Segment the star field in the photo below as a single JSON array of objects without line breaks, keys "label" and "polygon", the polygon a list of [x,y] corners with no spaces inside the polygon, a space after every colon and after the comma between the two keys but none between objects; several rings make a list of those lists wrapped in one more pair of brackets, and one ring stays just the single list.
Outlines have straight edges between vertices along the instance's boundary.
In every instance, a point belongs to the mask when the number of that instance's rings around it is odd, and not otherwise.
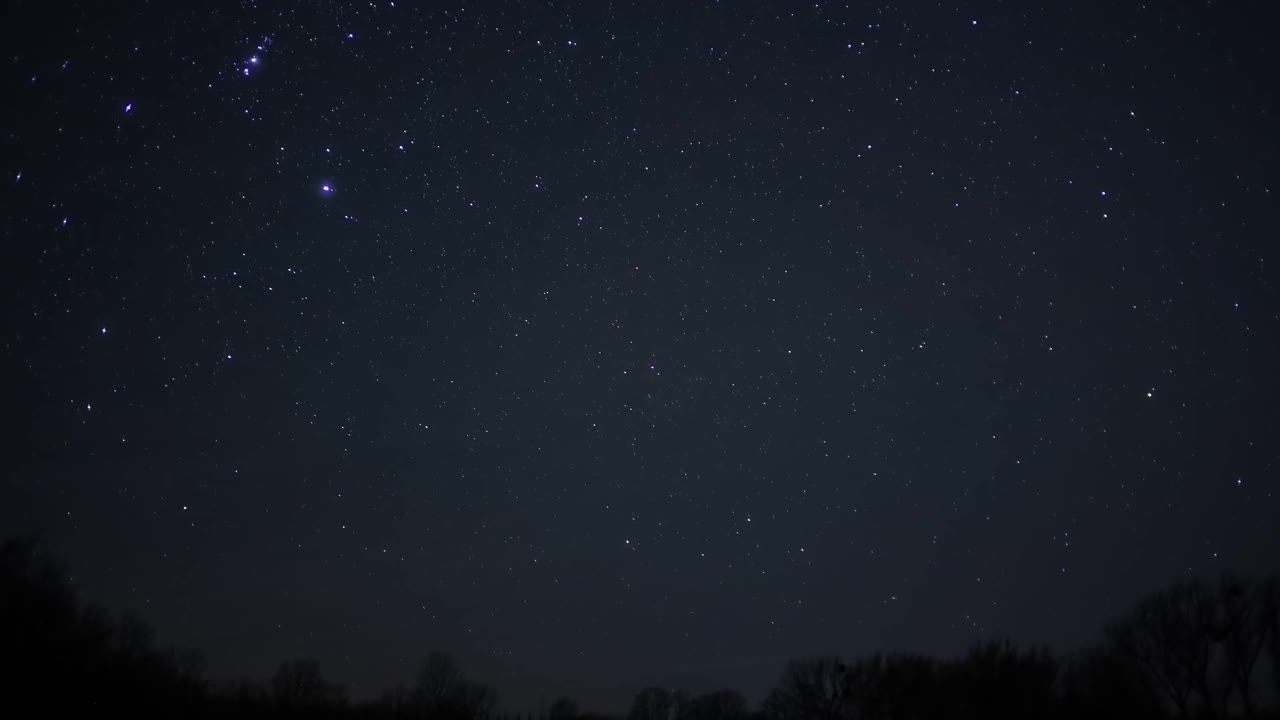
[{"label": "star field", "polygon": [[739,688],[755,701],[789,657],[899,649],[950,655],[985,637],[1076,648],[1143,592],[1178,578],[1271,568],[1275,544],[1280,306],[1274,275],[1276,121],[1260,4],[1097,7],[1020,5],[483,3],[471,6],[379,2],[211,5],[16,3],[6,26],[3,225],[5,432],[0,531],[42,530],[91,600],[139,612],[168,642],[204,648],[213,674],[266,676],[281,659],[311,655],[360,696],[408,675],[429,649],[452,650],[517,707],[567,692],[592,707],[620,710],[644,684]]}]

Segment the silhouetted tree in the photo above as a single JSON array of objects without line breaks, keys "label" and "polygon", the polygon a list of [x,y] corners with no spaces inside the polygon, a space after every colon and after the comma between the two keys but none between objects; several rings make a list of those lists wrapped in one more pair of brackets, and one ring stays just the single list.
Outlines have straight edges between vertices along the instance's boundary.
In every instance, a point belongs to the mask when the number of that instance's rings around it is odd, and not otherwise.
[{"label": "silhouetted tree", "polygon": [[106,611],[90,606],[82,611],[63,569],[39,550],[37,541],[29,537],[0,542],[0,676],[6,691],[2,700],[13,708],[41,708],[42,714],[58,716],[127,712],[134,717],[189,715],[207,697],[200,664],[196,655],[154,650],[150,628],[129,614],[114,623]]},{"label": "silhouetted tree", "polygon": [[826,657],[789,662],[778,684],[765,699],[763,711],[771,720],[839,720],[844,712],[847,700],[847,684],[844,665],[837,658]]},{"label": "silhouetted tree", "polygon": [[851,717],[869,719],[888,718],[907,720],[915,718],[931,718],[943,714],[944,704],[942,700],[938,663],[932,659],[913,655],[887,656],[876,655],[853,663],[846,668],[846,703]]},{"label": "silhouetted tree", "polygon": [[1077,655],[1061,667],[1058,684],[1064,717],[1127,720],[1152,720],[1165,716],[1160,696],[1135,665],[1109,647],[1099,647]]},{"label": "silhouetted tree", "polygon": [[273,698],[278,707],[289,710],[310,710],[335,708],[345,704],[345,693],[341,687],[325,679],[320,671],[318,662],[314,659],[304,658],[281,664],[272,679]]},{"label": "silhouetted tree", "polygon": [[376,704],[382,715],[393,717],[402,717],[412,715],[413,703],[413,693],[402,684],[398,684],[388,689],[384,690]]},{"label": "silhouetted tree", "polygon": [[151,652],[154,638],[154,634],[151,628],[133,614],[126,612],[121,615],[117,628],[117,651],[123,660],[139,660]]},{"label": "silhouetted tree", "polygon": [[1055,705],[1056,663],[1047,650],[1037,649],[1022,653],[1007,641],[989,643],[973,648],[965,658],[952,664],[946,674],[961,717],[980,717],[992,720],[1006,718],[1010,720],[1033,717],[1048,717]]},{"label": "silhouetted tree", "polygon": [[462,672],[452,657],[446,653],[432,652],[425,660],[416,677],[416,687],[415,692],[422,703],[429,706],[441,705],[448,701],[464,681]]},{"label": "silhouetted tree", "polygon": [[468,681],[451,655],[436,652],[428,656],[417,676],[417,682],[413,695],[413,703],[422,717],[443,720],[481,720],[491,717],[496,700],[496,693],[488,686]]},{"label": "silhouetted tree", "polygon": [[238,678],[226,684],[218,690],[217,695],[221,706],[226,708],[228,714],[237,717],[245,717],[264,714],[271,704],[270,696],[265,688],[257,682],[247,678]]},{"label": "silhouetted tree", "polygon": [[[1280,693],[1280,575],[1259,582],[1226,577],[1215,583],[1185,582],[1149,596],[1106,632],[1107,643],[1060,664],[1045,650],[1022,651],[1007,642],[986,643],[955,660],[943,661],[912,655],[876,655],[845,663],[833,657],[789,662],[758,716],[765,720],[923,720],[927,718],[1103,718],[1157,720],[1171,710],[1184,717],[1274,716]],[[198,653],[156,648],[153,631],[137,617],[126,614],[116,619],[100,607],[80,607],[63,570],[26,539],[0,543],[0,677],[4,688],[0,708],[39,708],[41,715],[60,717],[347,717],[374,720],[489,720],[496,698],[490,687],[468,680],[451,656],[435,652],[425,659],[412,688],[394,687],[375,702],[348,704],[341,688],[323,677],[314,659],[283,663],[270,681],[270,692],[244,679],[209,692],[204,679],[204,658]],[[742,696],[728,689],[693,697],[682,691],[650,686],[634,696],[628,720],[745,720],[751,715]],[[595,720],[568,698],[559,698],[539,720]],[[1257,683],[1269,673],[1276,683],[1273,692]]]},{"label": "silhouetted tree", "polygon": [[561,697],[552,703],[548,712],[548,716],[550,720],[576,720],[579,716],[579,709],[576,703],[571,699],[567,697]]},{"label": "silhouetted tree", "polygon": [[1219,612],[1216,635],[1223,649],[1223,664],[1227,679],[1223,686],[1222,706],[1225,711],[1230,701],[1230,695],[1234,689],[1240,698],[1242,711],[1247,718],[1255,715],[1251,683],[1257,664],[1268,641],[1265,589],[1262,585],[1248,580],[1225,577],[1220,582],[1218,590]]},{"label": "silhouetted tree", "polygon": [[632,705],[627,715],[627,720],[674,720],[677,716],[680,699],[676,692],[665,688],[657,687],[649,687],[642,690],[634,697]]},{"label": "silhouetted tree", "polygon": [[1272,694],[1280,703],[1280,573],[1275,573],[1266,578],[1261,584],[1259,591],[1262,631],[1265,636],[1272,673],[1273,686]]},{"label": "silhouetted tree", "polygon": [[1216,709],[1215,695],[1210,688],[1210,671],[1214,647],[1214,595],[1204,583],[1194,580],[1151,595],[1144,599],[1125,620],[1110,627],[1107,633],[1118,650],[1136,664],[1148,679],[1172,704],[1180,715],[1186,717],[1193,713],[1212,714]]},{"label": "silhouetted tree", "polygon": [[745,698],[738,692],[726,688],[699,696],[686,703],[680,712],[680,720],[745,720],[749,715]]}]

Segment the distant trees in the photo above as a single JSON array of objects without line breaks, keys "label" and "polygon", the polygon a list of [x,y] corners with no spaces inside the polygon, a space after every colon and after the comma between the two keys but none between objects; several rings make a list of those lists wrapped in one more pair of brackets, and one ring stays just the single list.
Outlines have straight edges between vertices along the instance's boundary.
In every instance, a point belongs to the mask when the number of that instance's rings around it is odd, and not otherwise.
[{"label": "distant trees", "polygon": [[1057,676],[1056,662],[1045,648],[1022,652],[1006,641],[988,643],[975,648],[963,659],[947,666],[947,684],[956,700],[960,716],[1011,720],[1030,717],[1049,717],[1056,705],[1055,685]]},{"label": "distant trees", "polygon": [[417,675],[411,702],[417,716],[442,720],[485,720],[492,715],[496,701],[496,693],[488,686],[467,680],[452,656],[444,653],[432,653],[427,657]]},{"label": "distant trees", "polygon": [[1266,695],[1273,714],[1280,696],[1280,598],[1275,577],[1259,583],[1224,576],[1217,584],[1188,581],[1143,598],[1127,616],[1107,628],[1105,644],[1060,663],[1046,650],[1021,651],[1008,642],[986,643],[955,660],[940,661],[918,656],[873,656],[847,663],[831,656],[789,663],[760,711],[767,720],[819,719],[860,720],[948,717],[993,719],[1038,717],[1157,718],[1169,716],[1206,718],[1255,717],[1259,711],[1257,686],[1264,667],[1271,668],[1273,687]]},{"label": "distant trees", "polygon": [[1090,649],[1069,659],[1060,666],[1058,686],[1063,716],[1085,718],[1114,718],[1118,720],[1151,720],[1165,716],[1161,698],[1141,675],[1140,671],[1112,648],[1103,646]]},{"label": "distant trees", "polygon": [[548,713],[549,720],[577,720],[580,713],[578,706],[573,700],[567,697],[560,697],[550,705]]},{"label": "distant trees", "polygon": [[1252,679],[1263,651],[1267,644],[1269,631],[1266,610],[1265,586],[1261,586],[1250,580],[1224,577],[1219,585],[1217,622],[1213,628],[1216,642],[1220,643],[1226,680],[1221,700],[1224,710],[1230,705],[1232,690],[1237,693],[1243,715],[1251,718],[1255,713]]},{"label": "distant trees", "polygon": [[1277,640],[1273,595],[1274,577],[1262,583],[1224,577],[1216,586],[1202,581],[1185,582],[1152,594],[1142,600],[1128,616],[1107,628],[1107,636],[1118,654],[1134,668],[1145,683],[1163,698],[1179,717],[1224,717],[1237,711],[1248,717],[1256,713],[1254,678],[1264,651]]},{"label": "distant trees", "polygon": [[627,715],[627,720],[675,720],[680,698],[675,691],[660,687],[649,687],[643,689],[635,696],[630,710]]},{"label": "distant trees", "polygon": [[694,697],[682,690],[657,687],[650,687],[642,690],[636,695],[627,716],[627,720],[743,720],[751,716],[746,706],[746,699],[734,690],[720,690]]},{"label": "distant trees", "polygon": [[833,657],[789,663],[778,684],[764,701],[763,714],[770,720],[790,720],[798,718],[820,718],[834,720],[860,720],[929,718],[941,716],[995,718],[1047,717],[1055,706],[1056,664],[1046,650],[1021,652],[1005,641],[976,646],[965,658],[943,663],[925,657],[910,655],[877,655],[847,664]]},{"label": "distant trees", "polygon": [[93,606],[81,608],[62,568],[39,550],[34,538],[17,538],[0,543],[0,682],[5,690],[2,700],[8,708],[39,708],[44,715],[60,715],[128,708],[134,717],[190,714],[205,703],[208,691],[203,678],[203,660],[198,653],[154,649],[152,630],[135,617],[126,614],[116,621],[104,610]]},{"label": "distant trees", "polygon": [[846,668],[837,657],[821,657],[807,660],[796,660],[788,663],[778,684],[764,700],[764,713],[772,720],[839,720],[847,710],[848,676]]},{"label": "distant trees", "polygon": [[281,664],[272,678],[272,695],[277,706],[284,709],[297,711],[304,710],[310,711],[342,707],[346,702],[345,692],[342,687],[325,679],[316,660],[305,658]]},{"label": "distant trees", "polygon": [[[695,696],[677,688],[647,687],[635,695],[626,720],[923,720],[927,718],[1111,718],[1120,719],[1278,717],[1280,712],[1280,574],[1258,581],[1227,576],[1215,582],[1188,581],[1148,595],[1104,631],[1104,643],[1058,661],[1046,649],[1021,650],[1006,641],[980,644],[960,658],[941,660],[915,655],[876,655],[849,661],[824,656],[789,662],[757,714],[751,713],[743,696],[729,689]],[[205,717],[342,717],[395,720],[491,720],[497,696],[491,687],[467,678],[450,654],[428,654],[410,685],[390,689],[376,702],[349,703],[342,687],[325,677],[315,659],[303,658],[281,664],[266,687],[243,679],[212,690],[204,679],[204,660],[198,652],[157,649],[151,628],[129,613],[116,617],[96,606],[81,607],[61,568],[37,550],[35,541],[20,539],[0,543],[0,709],[33,708],[48,716]],[[562,696],[543,715],[515,714],[523,720],[588,720],[575,702]]]},{"label": "distant trees", "polygon": [[940,707],[936,696],[940,680],[937,663],[929,658],[913,655],[878,655],[847,664],[844,673],[844,717],[871,718],[901,718],[934,717]]},{"label": "distant trees", "polygon": [[739,693],[732,690],[724,689],[711,692],[693,699],[688,704],[687,710],[682,716],[682,720],[744,720],[750,716],[745,698]]},{"label": "distant trees", "polygon": [[1266,640],[1272,675],[1273,694],[1280,697],[1280,573],[1272,575],[1263,582],[1258,589],[1261,605],[1260,620]]},{"label": "distant trees", "polygon": [[1213,645],[1211,626],[1214,610],[1211,594],[1201,583],[1185,583],[1154,594],[1141,601],[1128,617],[1109,628],[1108,635],[1121,654],[1137,666],[1149,682],[1171,702],[1181,716],[1186,717],[1195,709],[1212,710],[1214,697],[1208,687]]}]

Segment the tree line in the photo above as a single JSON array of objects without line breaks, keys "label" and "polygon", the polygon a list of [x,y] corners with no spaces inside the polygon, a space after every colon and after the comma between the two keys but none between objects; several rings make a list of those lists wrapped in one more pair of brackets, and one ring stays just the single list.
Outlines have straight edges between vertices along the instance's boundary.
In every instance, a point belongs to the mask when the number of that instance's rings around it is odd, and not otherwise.
[{"label": "tree line", "polygon": [[[1280,718],[1280,574],[1259,580],[1231,577],[1183,582],[1145,597],[1125,616],[1109,625],[1093,648],[1058,658],[1046,648],[1021,649],[1007,641],[987,642],[952,660],[907,654],[880,654],[849,660],[821,656],[789,662],[759,707],[752,708],[741,693],[726,689],[696,696],[677,688],[649,687],[636,693],[625,720],[911,720],[931,718],[1135,718]],[[393,687],[376,700],[355,702],[309,658],[284,661],[266,684],[249,680],[215,683],[208,680],[200,653],[158,648],[149,626],[128,613],[115,617],[99,607],[81,605],[63,570],[28,537],[0,543],[0,707],[62,717],[94,715],[140,717],[292,717],[448,720],[581,720],[604,717],[583,712],[571,698],[561,698],[537,713],[499,713],[495,689],[469,678],[449,654],[430,653],[410,684]]]}]

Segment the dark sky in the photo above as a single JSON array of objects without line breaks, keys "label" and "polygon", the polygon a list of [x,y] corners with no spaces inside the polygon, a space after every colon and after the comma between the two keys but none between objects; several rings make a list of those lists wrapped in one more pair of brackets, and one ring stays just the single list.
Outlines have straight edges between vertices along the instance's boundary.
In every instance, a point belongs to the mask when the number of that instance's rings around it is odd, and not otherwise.
[{"label": "dark sky", "polygon": [[1275,281],[1277,116],[1267,3],[1031,4],[471,3],[464,7],[380,0],[355,3],[7,2],[4,21],[2,248],[4,446],[0,533],[39,529],[91,601],[140,613],[167,643],[204,648],[214,675],[267,675],[281,659],[310,655],[359,697],[407,679],[428,650],[450,650],[515,708],[568,692],[596,709],[618,710],[645,684],[738,688],[758,700],[790,656],[900,649],[950,655],[985,637],[1077,649],[1143,594],[1184,577],[1270,568],[1276,547],[1280,302]]}]

